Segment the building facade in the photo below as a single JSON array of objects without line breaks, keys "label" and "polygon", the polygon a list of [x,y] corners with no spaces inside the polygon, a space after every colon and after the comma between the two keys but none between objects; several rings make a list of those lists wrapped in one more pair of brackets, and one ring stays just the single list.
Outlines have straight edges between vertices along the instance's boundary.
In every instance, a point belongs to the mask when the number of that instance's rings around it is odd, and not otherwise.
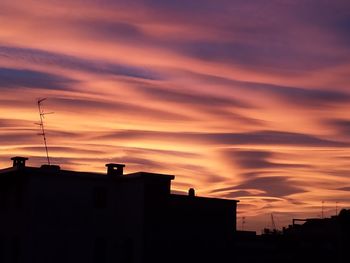
[{"label": "building facade", "polygon": [[14,157],[12,167],[0,169],[0,262],[9,263],[34,263],[83,262],[87,263],[132,262],[171,262],[206,261],[225,253],[236,230],[236,211],[237,201],[211,198],[197,197],[192,188],[187,196],[171,194],[171,182],[175,177],[171,175],[141,172],[123,175],[124,164],[107,164],[107,174],[63,170],[54,165],[44,165],[40,167],[26,167],[27,158]]}]

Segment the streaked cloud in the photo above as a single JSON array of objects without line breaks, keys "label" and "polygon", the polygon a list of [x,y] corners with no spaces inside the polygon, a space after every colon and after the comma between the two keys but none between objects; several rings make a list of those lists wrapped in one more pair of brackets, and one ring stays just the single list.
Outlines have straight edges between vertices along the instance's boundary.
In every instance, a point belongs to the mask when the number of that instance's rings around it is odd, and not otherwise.
[{"label": "streaked cloud", "polygon": [[[288,178],[284,177],[274,176],[269,177],[261,177],[251,178],[246,181],[242,184],[229,188],[220,189],[220,191],[236,190],[243,189],[254,189],[261,190],[262,192],[261,196],[282,197],[297,193],[304,192],[302,188],[295,186]],[[242,191],[241,194],[248,195]],[[234,191],[233,194],[238,194]],[[229,197],[232,194],[232,193],[229,193]],[[217,189],[215,192],[219,192]],[[247,196],[252,195],[251,193]]]},{"label": "streaked cloud", "polygon": [[[260,131],[244,133],[196,133],[184,132],[182,133],[150,131],[134,130],[127,130],[125,131],[118,131],[111,133],[98,136],[97,139],[121,139],[125,140],[136,139],[157,140],[162,141],[169,141],[176,139],[180,141],[198,143],[204,143],[226,145],[230,146],[239,145],[266,145],[264,146],[272,145],[279,146],[286,145],[304,147],[310,146],[313,147],[349,147],[349,143],[340,141],[332,141],[305,134],[276,131]],[[239,151],[237,154],[241,154]]]},{"label": "streaked cloud", "polygon": [[[39,49],[5,46],[0,46],[0,57],[7,60],[31,63],[46,66],[54,66],[72,70],[83,71],[93,74],[101,75],[101,74],[121,76],[149,79],[155,79],[160,77],[156,72],[152,72],[146,68],[124,65],[126,64],[110,63],[105,61],[82,58]],[[30,75],[30,72],[23,71],[22,75]],[[9,75],[12,73],[8,68],[8,72],[1,73]],[[32,76],[39,78],[43,76]]]},{"label": "streaked cloud", "polygon": [[69,86],[73,84],[74,80],[43,72],[36,71],[23,69],[0,68],[0,88],[8,88],[6,89],[13,88],[11,89],[24,87],[27,88],[54,89],[62,90],[69,89]]}]

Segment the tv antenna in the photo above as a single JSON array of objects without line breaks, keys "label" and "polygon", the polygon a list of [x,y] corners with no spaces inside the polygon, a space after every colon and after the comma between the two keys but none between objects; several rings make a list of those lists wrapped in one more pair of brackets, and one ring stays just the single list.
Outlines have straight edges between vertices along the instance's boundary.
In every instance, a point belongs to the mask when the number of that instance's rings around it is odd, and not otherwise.
[{"label": "tv antenna", "polygon": [[244,231],[244,226],[246,222],[246,217],[244,216],[242,216],[241,221],[242,219],[241,224],[241,230]]},{"label": "tv antenna", "polygon": [[43,136],[44,144],[46,152],[47,161],[48,165],[51,165],[49,155],[47,143],[45,130],[44,125],[44,121],[45,115],[49,114],[53,114],[53,112],[47,112],[49,113],[44,112],[42,108],[42,103],[48,98],[42,98],[37,100],[38,109],[40,118],[40,122],[35,124],[39,126],[40,126],[41,133],[40,133],[37,135]]},{"label": "tv antenna", "polygon": [[340,202],[336,201],[335,212],[336,217],[338,214],[338,203]]}]

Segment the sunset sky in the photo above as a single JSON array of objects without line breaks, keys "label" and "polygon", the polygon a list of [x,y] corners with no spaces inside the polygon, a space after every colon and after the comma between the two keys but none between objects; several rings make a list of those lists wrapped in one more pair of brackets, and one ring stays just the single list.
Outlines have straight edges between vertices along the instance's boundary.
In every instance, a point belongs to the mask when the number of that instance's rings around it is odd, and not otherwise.
[{"label": "sunset sky", "polygon": [[339,208],[350,208],[350,0],[154,0],[0,0],[0,168],[11,166],[9,158],[16,155],[30,157],[29,166],[38,166],[45,163],[45,153],[38,127],[34,124],[39,118],[36,100],[45,97],[44,110],[55,113],[45,118],[50,155],[54,164],[58,164],[64,169],[105,172],[104,164],[109,162],[126,163],[126,172],[147,171],[172,174],[176,176],[173,185],[174,192],[186,192],[191,186],[202,196],[239,199],[238,229],[241,229],[241,217],[245,217],[245,229],[258,230],[271,225],[269,214],[273,213],[278,228],[291,223],[291,218],[320,217],[323,200],[325,216],[335,215],[336,201]]}]

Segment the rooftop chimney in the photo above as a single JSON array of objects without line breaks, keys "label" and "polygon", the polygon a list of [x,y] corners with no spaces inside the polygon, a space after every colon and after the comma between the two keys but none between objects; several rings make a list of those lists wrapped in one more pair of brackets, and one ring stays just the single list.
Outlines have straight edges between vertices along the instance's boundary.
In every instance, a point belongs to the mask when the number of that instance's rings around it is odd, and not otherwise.
[{"label": "rooftop chimney", "polygon": [[107,165],[106,163],[107,171],[107,175],[110,176],[122,176],[123,174],[123,170],[125,166],[124,164],[118,164],[112,163],[108,163]]},{"label": "rooftop chimney", "polygon": [[22,168],[20,167],[25,167],[25,163],[27,159],[28,160],[29,159],[25,157],[21,157],[17,156],[16,157],[12,157],[11,160],[13,160],[13,167]]}]

